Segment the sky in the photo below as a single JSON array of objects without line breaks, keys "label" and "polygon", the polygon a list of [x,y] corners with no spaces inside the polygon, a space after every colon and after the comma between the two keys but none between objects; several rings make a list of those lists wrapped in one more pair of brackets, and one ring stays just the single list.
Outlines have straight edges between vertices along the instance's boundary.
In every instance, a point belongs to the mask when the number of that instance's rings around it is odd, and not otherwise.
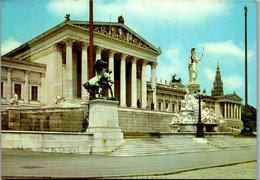
[{"label": "sky", "polygon": [[[256,1],[228,1],[198,0],[194,1],[164,0],[94,0],[94,21],[117,22],[117,16],[123,15],[126,27],[127,26],[156,47],[160,46],[162,53],[158,58],[158,64],[156,72],[157,82],[164,81],[170,81],[173,74],[177,73],[177,78],[181,77],[182,81],[184,85],[188,84],[188,60],[191,48],[196,48],[196,56],[201,57],[203,47],[205,48],[203,58],[198,65],[199,72],[197,82],[200,84],[201,90],[206,89],[209,96],[213,87],[217,65],[219,63],[224,90],[224,94],[231,94],[235,92],[242,98],[244,104],[245,94],[245,25],[244,6],[246,5],[248,9],[247,17],[248,77],[248,104],[257,107],[257,51],[256,47],[257,31],[257,5]],[[46,1],[48,0],[7,1],[3,0],[1,3],[1,56],[64,21],[64,16],[69,13],[71,20],[89,21],[89,0],[62,0]],[[147,66],[147,78],[149,81],[151,70]]]}]

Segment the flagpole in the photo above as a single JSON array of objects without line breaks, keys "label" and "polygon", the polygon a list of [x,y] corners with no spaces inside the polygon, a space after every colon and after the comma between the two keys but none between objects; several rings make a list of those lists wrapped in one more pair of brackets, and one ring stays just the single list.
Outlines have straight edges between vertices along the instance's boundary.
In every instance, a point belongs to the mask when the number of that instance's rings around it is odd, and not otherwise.
[{"label": "flagpole", "polygon": [[247,6],[244,6],[245,14],[245,117],[247,121],[248,115],[248,98],[247,94],[248,96],[247,81]]},{"label": "flagpole", "polygon": [[93,78],[94,76],[94,69],[93,65],[94,67],[93,54],[93,0],[89,0],[89,79]]}]

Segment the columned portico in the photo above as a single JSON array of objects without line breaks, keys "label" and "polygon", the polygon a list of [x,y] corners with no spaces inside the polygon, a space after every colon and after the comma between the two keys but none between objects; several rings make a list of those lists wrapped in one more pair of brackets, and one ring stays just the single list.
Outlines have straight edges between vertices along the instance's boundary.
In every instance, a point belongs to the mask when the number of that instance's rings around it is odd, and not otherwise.
[{"label": "columned portico", "polygon": [[136,66],[137,58],[135,57],[132,58],[131,74],[131,107],[133,108],[137,108],[137,75]]},{"label": "columned portico", "polygon": [[[115,81],[114,80],[114,57],[116,52],[111,50],[109,50],[109,64],[108,62],[109,71],[112,71],[111,75],[110,73],[111,80]],[[115,93],[114,88],[114,83],[113,83],[111,88],[114,96],[116,95],[113,93]],[[108,93],[109,97],[111,96],[110,92],[109,95]]]},{"label": "columned portico", "polygon": [[126,107],[126,59],[127,55],[126,54],[122,54],[121,56],[120,69],[120,106],[122,107]]},{"label": "columned portico", "polygon": [[[82,85],[86,82],[87,82],[89,78],[88,65],[88,56],[87,52],[88,48],[88,44],[84,42],[82,44],[82,56],[81,60],[82,58],[82,62],[81,66],[82,64],[81,73],[82,73],[81,76]],[[81,95],[82,97],[88,95],[88,93],[86,89],[82,87],[81,90]]]},{"label": "columned portico", "polygon": [[66,78],[67,80],[65,86],[65,87],[67,90],[67,92],[65,96],[66,98],[71,99],[73,98],[73,67],[72,48],[74,40],[70,39],[66,39],[65,41],[66,47],[66,70],[67,78]]},{"label": "columned portico", "polygon": [[157,63],[152,63],[151,66],[151,86],[153,91],[152,94],[153,92],[153,97],[154,109],[157,110],[156,104],[157,105],[156,90],[156,69]]},{"label": "columned portico", "polygon": [[141,97],[142,95],[141,107],[142,109],[146,109],[147,105],[147,92],[146,77],[146,69],[147,61],[142,61],[142,74],[141,78],[142,88],[142,93]]},{"label": "columned portico", "polygon": [[25,103],[29,103],[29,75],[30,71],[25,71],[25,78],[24,93],[24,101]]}]

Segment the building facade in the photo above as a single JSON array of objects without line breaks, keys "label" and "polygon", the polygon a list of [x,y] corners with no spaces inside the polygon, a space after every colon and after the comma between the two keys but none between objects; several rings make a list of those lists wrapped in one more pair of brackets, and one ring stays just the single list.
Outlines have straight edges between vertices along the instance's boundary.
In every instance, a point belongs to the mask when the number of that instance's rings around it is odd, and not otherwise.
[{"label": "building facade", "polygon": [[[11,100],[13,91],[17,94],[20,106],[44,106],[52,103],[56,96],[64,97],[68,100],[74,99],[75,100],[84,98],[87,94],[87,92],[82,85],[89,80],[89,21],[75,21],[67,20],[2,56],[1,63],[1,100],[2,106],[7,106]],[[112,88],[115,98],[118,99],[120,107],[138,108],[148,110],[164,111],[170,113],[179,112],[181,107],[181,101],[186,93],[185,85],[178,83],[157,83],[156,76],[157,58],[161,53],[161,49],[155,47],[121,22],[116,23],[106,22],[94,22],[94,60],[102,59],[107,62],[109,70],[112,70],[111,78],[115,81]],[[218,65],[212,94],[204,99],[207,107],[212,108],[219,117],[223,116],[229,122],[228,126],[242,129],[243,125],[241,119],[241,99],[237,94],[223,95],[223,86]],[[146,71],[147,67],[151,67],[151,74],[150,81],[147,83],[147,75]]]}]

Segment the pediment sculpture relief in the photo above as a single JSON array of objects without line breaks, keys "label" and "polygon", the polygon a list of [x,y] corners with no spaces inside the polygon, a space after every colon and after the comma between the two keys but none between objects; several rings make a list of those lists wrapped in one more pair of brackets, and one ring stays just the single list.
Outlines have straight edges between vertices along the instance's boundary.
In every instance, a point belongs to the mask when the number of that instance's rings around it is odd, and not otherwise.
[{"label": "pediment sculpture relief", "polygon": [[128,31],[121,27],[113,26],[94,26],[94,31],[98,32],[111,37],[119,39],[123,41],[131,43],[139,46],[142,47],[149,49],[151,49],[146,43],[142,41],[138,38]]}]

